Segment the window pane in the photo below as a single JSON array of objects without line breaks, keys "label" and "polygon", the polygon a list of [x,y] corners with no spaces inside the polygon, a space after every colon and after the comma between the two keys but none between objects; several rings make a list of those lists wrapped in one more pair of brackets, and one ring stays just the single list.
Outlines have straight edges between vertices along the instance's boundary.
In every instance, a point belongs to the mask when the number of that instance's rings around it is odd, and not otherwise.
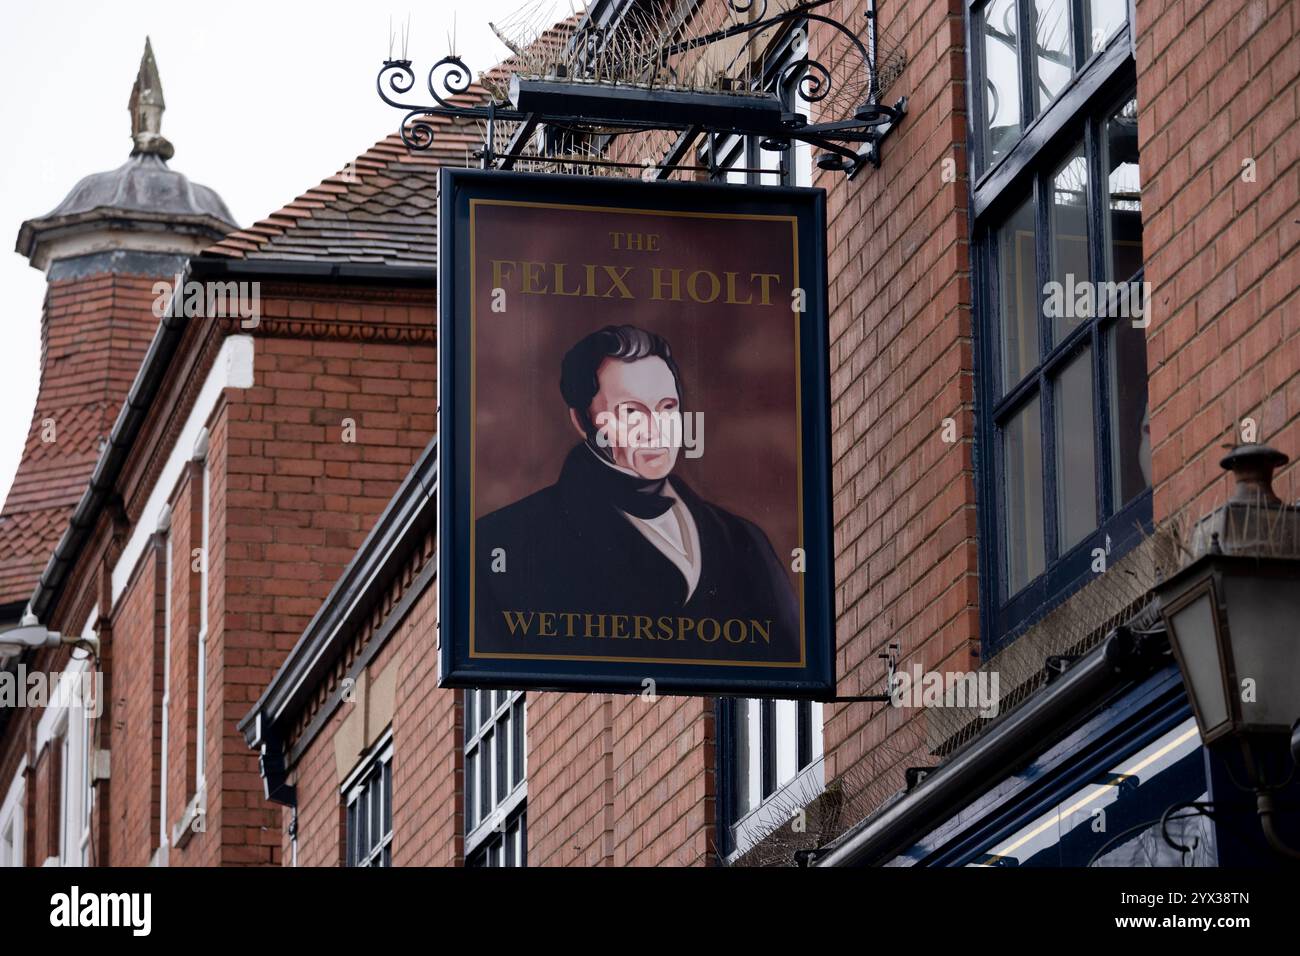
[{"label": "window pane", "polygon": [[383,804],[384,808],[382,832],[385,836],[392,832],[392,772],[391,763],[385,763],[383,767]]},{"label": "window pane", "polygon": [[1091,281],[1090,260],[1088,246],[1087,201],[1088,174],[1082,144],[1058,170],[1053,177],[1051,190],[1052,198],[1050,222],[1051,254],[1051,279],[1063,289],[1062,308],[1056,310],[1053,320],[1054,342],[1059,343],[1080,323],[1092,317],[1095,310],[1088,307],[1086,300],[1081,304],[1076,293],[1077,286]]},{"label": "window pane", "polygon": [[797,749],[798,735],[798,703],[792,700],[778,700],[775,707],[776,759],[776,786],[780,788],[793,779],[798,769]]},{"label": "window pane", "polygon": [[513,757],[512,762],[512,768],[511,789],[517,786],[524,780],[525,770],[524,721],[524,700],[521,695],[512,706],[511,736]]},{"label": "window pane", "polygon": [[1008,596],[1014,594],[1044,570],[1042,463],[1040,401],[1037,395],[1012,417],[1003,433],[1004,453]]},{"label": "window pane", "polygon": [[367,848],[367,853],[372,852],[380,842],[383,834],[382,823],[382,801],[381,780],[379,775],[374,775],[368,787],[368,798],[371,823]]},{"label": "window pane", "polygon": [[736,802],[734,812],[737,819],[743,816],[759,804],[761,797],[761,736],[760,701],[752,699],[735,701],[735,726],[736,748],[735,782]]},{"label": "window pane", "polygon": [[467,833],[473,830],[477,824],[478,817],[476,796],[477,788],[477,750],[467,752],[465,757],[464,774],[465,798],[465,829]]},{"label": "window pane", "polygon": [[1059,553],[1064,553],[1097,528],[1097,521],[1094,437],[1092,352],[1085,348],[1060,374],[1054,383],[1055,431],[1058,521],[1060,530]]},{"label": "window pane", "polygon": [[504,800],[509,790],[509,773],[507,763],[510,740],[507,711],[505,721],[497,723],[496,769],[495,767],[496,785],[495,803],[499,804]]},{"label": "window pane", "polygon": [[1147,367],[1144,330],[1133,327],[1131,321],[1119,320],[1110,328],[1110,404],[1113,476],[1117,509],[1151,485],[1151,456],[1149,415],[1147,405]]},{"label": "window pane", "polygon": [[477,714],[476,691],[467,688],[464,692],[464,734],[466,743],[471,739],[477,726]]},{"label": "window pane", "polygon": [[480,804],[480,818],[486,817],[491,812],[493,791],[492,782],[492,771],[494,763],[493,746],[493,733],[489,730],[482,739],[479,750],[479,758],[480,774],[479,778]]},{"label": "window pane", "polygon": [[1109,38],[1126,22],[1128,5],[1127,0],[1088,0],[1086,6],[1089,18],[1089,54],[1097,52],[1105,47]]},{"label": "window pane", "polygon": [[1000,228],[998,241],[1000,268],[1002,391],[1007,392],[1030,370],[1039,364],[1039,346],[1035,268],[1035,228],[1032,200],[1026,200]]},{"label": "window pane", "polygon": [[811,705],[811,758],[813,762],[822,757],[824,752],[823,731],[823,703],[814,701]]},{"label": "window pane", "polygon": [[1070,0],[1035,0],[1034,4],[1036,19],[1034,38],[1034,46],[1036,70],[1035,82],[1038,111],[1044,110],[1053,102],[1069,81],[1073,72],[1073,61],[1070,24]]},{"label": "window pane", "polygon": [[1007,153],[1019,137],[1021,117],[1019,83],[1018,25],[1015,0],[990,0],[980,20],[980,28],[983,33],[983,63],[986,100],[984,163],[987,168]]},{"label": "window pane", "polygon": [[1109,275],[1112,280],[1125,281],[1135,275],[1142,266],[1142,231],[1140,181],[1138,160],[1137,99],[1131,99],[1109,117],[1103,127],[1107,180],[1107,244],[1109,251]]},{"label": "window pane", "polygon": [[357,805],[355,801],[347,808],[346,849],[346,866],[355,866],[357,857],[356,852],[357,830]]}]

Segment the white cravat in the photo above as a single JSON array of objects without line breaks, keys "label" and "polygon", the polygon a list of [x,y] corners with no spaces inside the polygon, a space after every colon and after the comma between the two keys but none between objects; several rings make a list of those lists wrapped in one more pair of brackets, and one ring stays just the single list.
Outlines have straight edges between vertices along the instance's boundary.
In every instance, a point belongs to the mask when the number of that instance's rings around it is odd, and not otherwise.
[{"label": "white cravat", "polygon": [[673,499],[672,507],[660,515],[653,518],[642,518],[625,513],[624,515],[643,536],[677,567],[682,574],[687,585],[687,601],[698,585],[701,569],[698,529],[688,508],[672,486],[671,481],[665,481],[662,494]]},{"label": "white cravat", "polygon": [[[699,581],[701,565],[698,529],[688,508],[673,487],[671,480],[665,480],[661,494],[674,500],[672,506],[661,515],[651,518],[642,518],[620,511],[635,528],[681,572],[687,585],[687,601],[691,597]],[[602,464],[633,477],[642,478],[636,472],[613,463],[588,447]]]}]

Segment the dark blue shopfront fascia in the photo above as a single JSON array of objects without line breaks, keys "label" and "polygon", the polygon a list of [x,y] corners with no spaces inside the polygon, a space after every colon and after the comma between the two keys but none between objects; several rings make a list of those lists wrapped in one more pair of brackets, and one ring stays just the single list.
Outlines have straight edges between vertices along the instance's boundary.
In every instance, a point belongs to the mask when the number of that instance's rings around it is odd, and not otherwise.
[{"label": "dark blue shopfront fascia", "polygon": [[1178,852],[1160,836],[1160,818],[1169,807],[1191,801],[1209,802],[1211,773],[1177,666],[1170,665],[1152,676],[1030,762],[1024,769],[1006,778],[893,859],[888,865],[1081,867],[1089,865],[1157,866],[1214,866],[1217,861],[1213,826],[1208,818],[1190,809],[1178,812],[1168,826],[1170,836],[1189,850]]},{"label": "dark blue shopfront fascia", "polygon": [[[1235,785],[1244,775],[1228,767],[1224,754],[1203,746],[1178,668],[1172,662],[1101,697],[1093,711],[1082,710],[1065,732],[1037,738],[994,726],[987,734],[1011,733],[1020,739],[1055,740],[1039,752],[1025,752],[1012,772],[979,776],[961,786],[964,798],[941,812],[926,814],[921,808],[937,789],[940,776],[960,774],[961,754],[835,843],[817,865],[1061,867],[1109,866],[1152,867],[1274,866],[1282,862],[1263,842],[1252,794]],[[1284,798],[1296,803],[1300,783],[1293,782]],[[1045,697],[1058,689],[1050,686],[1039,693]],[[1212,816],[1189,804],[1210,808]]]}]

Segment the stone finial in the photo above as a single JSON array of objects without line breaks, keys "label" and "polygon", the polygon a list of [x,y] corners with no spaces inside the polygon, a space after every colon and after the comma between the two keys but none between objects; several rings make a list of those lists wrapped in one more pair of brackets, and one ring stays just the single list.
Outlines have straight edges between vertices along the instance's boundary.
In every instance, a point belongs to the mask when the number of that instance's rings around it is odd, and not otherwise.
[{"label": "stone finial", "polygon": [[133,154],[154,154],[167,161],[174,155],[174,147],[160,132],[165,103],[160,78],[149,38],[146,36],[146,43],[135,82],[130,96],[129,105],[132,121]]}]

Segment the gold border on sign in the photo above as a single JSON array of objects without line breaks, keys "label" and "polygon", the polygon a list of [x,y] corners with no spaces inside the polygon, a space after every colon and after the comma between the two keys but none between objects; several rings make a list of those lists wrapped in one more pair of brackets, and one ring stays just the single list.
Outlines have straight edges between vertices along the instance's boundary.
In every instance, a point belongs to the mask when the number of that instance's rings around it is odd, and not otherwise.
[{"label": "gold border on sign", "polygon": [[[625,207],[471,198],[469,202],[470,290],[470,415],[469,586],[469,658],[474,659],[506,659],[657,664],[692,664],[719,666],[792,668],[806,666],[806,637],[804,575],[798,574],[799,626],[799,657],[797,661],[730,661],[709,659],[525,653],[479,652],[475,647],[476,597],[475,585],[476,523],[475,513],[477,392],[476,385],[476,296],[477,284],[476,207],[480,205],[556,209],[572,211],[706,219],[779,222],[788,221],[791,226],[794,288],[799,288],[798,216],[658,210]],[[804,549],[802,401],[801,387],[800,316],[807,313],[794,311],[796,439],[796,474],[798,521],[797,547]]]}]

